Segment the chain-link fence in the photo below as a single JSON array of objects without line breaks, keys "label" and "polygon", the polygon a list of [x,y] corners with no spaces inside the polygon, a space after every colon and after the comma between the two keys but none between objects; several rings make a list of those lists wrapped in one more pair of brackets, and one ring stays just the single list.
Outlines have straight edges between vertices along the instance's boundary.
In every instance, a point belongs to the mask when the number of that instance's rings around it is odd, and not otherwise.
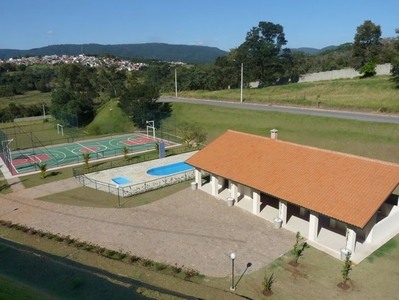
[{"label": "chain-link fence", "polygon": [[14,168],[12,164],[11,152],[9,146],[10,143],[12,142],[6,134],[6,133],[1,130],[0,131],[0,156],[7,167],[12,174],[14,173]]}]

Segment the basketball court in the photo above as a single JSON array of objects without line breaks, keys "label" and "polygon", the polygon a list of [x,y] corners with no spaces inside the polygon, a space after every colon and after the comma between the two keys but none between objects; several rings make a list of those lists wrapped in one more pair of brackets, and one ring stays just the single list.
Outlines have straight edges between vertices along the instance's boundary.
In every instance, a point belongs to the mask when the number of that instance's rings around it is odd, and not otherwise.
[{"label": "basketball court", "polygon": [[[12,164],[11,172],[14,176],[23,173],[39,170],[37,164],[46,164],[47,168],[62,166],[77,163],[84,162],[83,154],[88,152],[90,161],[124,154],[123,150],[126,146],[129,150],[129,153],[141,152],[155,149],[158,140],[155,138],[142,133],[136,133],[128,135],[108,138],[81,141],[69,144],[59,145],[51,147],[36,148],[32,149],[11,152]],[[177,144],[166,140],[162,140],[166,147],[172,146]]]}]

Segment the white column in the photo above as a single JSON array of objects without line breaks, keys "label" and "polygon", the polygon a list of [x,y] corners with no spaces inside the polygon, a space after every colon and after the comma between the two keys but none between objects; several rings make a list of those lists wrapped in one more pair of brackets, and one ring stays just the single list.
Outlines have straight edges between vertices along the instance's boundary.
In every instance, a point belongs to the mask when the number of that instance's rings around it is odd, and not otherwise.
[{"label": "white column", "polygon": [[253,214],[254,214],[258,215],[260,212],[260,192],[257,190],[253,190],[252,202],[253,206],[252,210]]},{"label": "white column", "polygon": [[238,201],[238,188],[237,183],[236,183],[232,181],[230,181],[231,191],[231,198],[232,196],[235,200],[237,204]]},{"label": "white column", "polygon": [[377,222],[377,213],[374,214],[374,215],[367,224],[364,229],[366,240],[367,243],[371,243],[373,239],[372,234],[373,236],[373,229],[375,225]]},{"label": "white column", "polygon": [[285,225],[287,222],[287,202],[285,201],[280,200],[279,203],[279,218],[281,218],[283,222],[282,224]]},{"label": "white column", "polygon": [[310,212],[309,221],[309,230],[308,239],[312,241],[315,241],[317,237],[318,228],[319,218],[317,213],[312,211]]},{"label": "white column", "polygon": [[199,169],[195,169],[195,181],[197,184],[197,185],[199,189],[202,185],[202,181],[201,172]]},{"label": "white column", "polygon": [[355,253],[356,239],[356,233],[353,229],[348,227],[347,230],[347,249],[349,249],[353,255],[354,251]]},{"label": "white column", "polygon": [[212,193],[210,193],[214,196],[217,196],[218,194],[218,177],[214,175],[211,175],[211,185]]}]

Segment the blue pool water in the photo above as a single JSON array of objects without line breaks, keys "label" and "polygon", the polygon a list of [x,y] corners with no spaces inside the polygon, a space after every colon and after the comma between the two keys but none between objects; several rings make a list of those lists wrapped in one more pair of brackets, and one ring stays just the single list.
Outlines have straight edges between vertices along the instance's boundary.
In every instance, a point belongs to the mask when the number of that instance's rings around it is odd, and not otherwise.
[{"label": "blue pool water", "polygon": [[132,182],[129,178],[122,176],[118,177],[116,177],[111,179],[112,181],[118,185],[131,183]]},{"label": "blue pool water", "polygon": [[189,165],[184,162],[177,162],[179,163],[175,163],[158,167],[152,168],[147,171],[147,174],[155,176],[164,176],[182,172],[194,169],[195,168]]}]

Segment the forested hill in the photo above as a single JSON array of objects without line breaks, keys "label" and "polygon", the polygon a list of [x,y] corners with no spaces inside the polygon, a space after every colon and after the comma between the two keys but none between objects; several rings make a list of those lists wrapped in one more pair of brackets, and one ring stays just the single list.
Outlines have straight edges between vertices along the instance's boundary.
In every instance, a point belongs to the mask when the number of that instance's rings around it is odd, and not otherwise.
[{"label": "forested hill", "polygon": [[112,45],[90,44],[72,44],[52,45],[44,47],[27,50],[7,49],[0,49],[0,59],[4,59],[29,56],[62,55],[73,55],[75,56],[80,54],[93,55],[111,54],[119,57],[145,59],[153,59],[167,61],[178,61],[188,63],[213,63],[217,57],[227,55],[227,52],[215,47],[187,45],[178,45],[159,43],[144,43],[142,44],[126,44]]}]

